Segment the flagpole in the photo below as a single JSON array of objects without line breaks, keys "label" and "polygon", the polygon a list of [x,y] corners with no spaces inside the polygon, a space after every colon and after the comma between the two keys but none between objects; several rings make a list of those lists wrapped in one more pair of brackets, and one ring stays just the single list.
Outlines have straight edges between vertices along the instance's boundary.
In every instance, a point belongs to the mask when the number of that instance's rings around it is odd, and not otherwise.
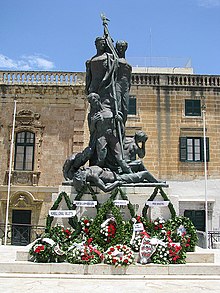
[{"label": "flagpole", "polygon": [[206,144],[206,112],[205,97],[202,98],[204,98],[202,108],[203,127],[203,140],[204,146],[203,144],[204,152],[204,168],[205,186],[205,225],[206,243],[206,248],[209,248],[208,235],[208,209],[207,192],[207,161]]},{"label": "flagpole", "polygon": [[4,245],[7,245],[7,240],[8,224],[9,206],[10,196],[11,180],[12,162],[13,155],[14,137],[15,127],[16,109],[16,104],[17,102],[15,98],[14,100],[14,108],[13,119],[12,134],[11,138],[10,155],[9,169],[8,180],[8,184],[7,199],[6,210],[5,227],[5,234]]}]

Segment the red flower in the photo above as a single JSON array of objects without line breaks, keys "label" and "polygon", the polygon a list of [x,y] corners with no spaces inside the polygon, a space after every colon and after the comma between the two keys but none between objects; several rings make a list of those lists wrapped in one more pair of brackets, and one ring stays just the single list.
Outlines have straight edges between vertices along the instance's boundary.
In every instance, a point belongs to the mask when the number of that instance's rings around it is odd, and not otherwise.
[{"label": "red flower", "polygon": [[114,237],[116,232],[116,228],[114,224],[110,223],[108,226],[108,237]]},{"label": "red flower", "polygon": [[112,252],[116,251],[115,250],[114,247],[111,247],[110,250]]},{"label": "red flower", "polygon": [[86,219],[83,221],[85,225],[86,224],[90,222],[88,221],[90,220]]},{"label": "red flower", "polygon": [[89,238],[87,241],[88,245],[90,245],[93,240],[93,238]]},{"label": "red flower", "polygon": [[41,253],[39,252],[44,251],[45,248],[44,245],[40,245],[33,251],[36,253]]},{"label": "red flower", "polygon": [[112,259],[113,264],[114,264],[118,261],[116,259]]},{"label": "red flower", "polygon": [[141,217],[139,216],[136,217],[137,222],[141,222]]},{"label": "red flower", "polygon": [[84,231],[87,235],[89,233],[89,229],[88,228],[84,228]]}]

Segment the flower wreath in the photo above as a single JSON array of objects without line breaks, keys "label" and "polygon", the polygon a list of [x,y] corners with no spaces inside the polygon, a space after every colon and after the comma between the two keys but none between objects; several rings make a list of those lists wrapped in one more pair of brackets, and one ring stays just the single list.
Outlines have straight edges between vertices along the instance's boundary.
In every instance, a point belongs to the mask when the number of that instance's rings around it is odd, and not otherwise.
[{"label": "flower wreath", "polygon": [[72,247],[70,247],[67,253],[67,260],[69,263],[76,264],[96,264],[101,263],[103,259],[103,255],[101,249],[97,246],[92,246],[91,244],[87,243],[74,243]]},{"label": "flower wreath", "polygon": [[104,262],[107,264],[118,266],[126,266],[132,264],[134,259],[134,255],[131,249],[131,248],[126,245],[117,244],[117,245],[109,247],[105,253],[104,254]]},{"label": "flower wreath", "polygon": [[116,233],[116,222],[114,217],[110,217],[112,218],[106,220],[106,221],[101,224],[100,234],[101,234],[104,239],[107,243],[111,242],[112,238],[114,238]]},{"label": "flower wreath", "polygon": [[196,229],[192,222],[189,218],[183,216],[179,216],[172,219],[167,220],[165,225],[167,231],[170,231],[170,237],[176,242],[180,242],[181,246],[185,247],[186,252],[191,252],[195,251],[195,247],[198,241],[198,237],[196,231]]},{"label": "flower wreath", "polygon": [[185,250],[181,245],[182,244],[173,242],[169,235],[167,235],[164,240],[158,240],[158,244],[155,251],[151,257],[151,259],[153,263],[162,264],[184,264],[185,262],[186,255]]},{"label": "flower wreath", "polygon": [[42,239],[37,239],[33,244],[29,252],[32,261],[40,263],[60,262],[64,261],[65,259],[65,253],[56,242],[49,238],[40,238]]},{"label": "flower wreath", "polygon": [[[118,207],[114,205],[113,201],[109,200],[105,202],[99,210],[90,228],[91,236],[94,240],[94,242],[105,249],[107,249],[109,246],[114,245],[118,243],[125,243],[124,234],[124,224],[120,211]],[[113,226],[111,230],[111,235],[115,234],[114,235],[114,237],[107,237],[108,241],[107,243],[106,239],[106,236],[109,236],[104,234],[104,230],[102,234],[101,226],[102,224],[106,219],[106,215],[110,210],[113,215],[116,223],[116,225],[114,231],[113,230]]]}]

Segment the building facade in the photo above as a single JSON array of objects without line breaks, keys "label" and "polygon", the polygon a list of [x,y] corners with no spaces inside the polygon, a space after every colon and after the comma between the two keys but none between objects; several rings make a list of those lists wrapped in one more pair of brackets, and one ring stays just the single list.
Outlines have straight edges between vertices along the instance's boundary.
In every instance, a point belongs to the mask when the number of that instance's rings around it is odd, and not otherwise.
[{"label": "building facade", "polygon": [[[74,152],[79,152],[88,145],[89,135],[87,121],[88,105],[85,94],[85,73],[55,72],[8,72],[0,72],[0,94],[1,100],[0,123],[0,224],[4,227],[6,212],[7,197],[10,196],[9,213],[9,223],[35,227],[44,226],[46,217],[61,184],[63,180],[62,169],[65,159]],[[204,171],[204,157],[207,161],[208,193],[208,222],[210,230],[220,230],[220,203],[218,193],[220,186],[220,142],[218,138],[220,131],[220,76],[206,76],[202,75],[162,73],[155,74],[138,72],[132,74],[132,86],[130,91],[129,108],[129,114],[126,126],[126,136],[133,136],[137,130],[144,130],[148,136],[144,163],[148,170],[157,178],[165,181],[169,184],[168,193],[179,197],[179,214],[188,216],[195,222],[198,229],[203,231],[205,226]],[[13,112],[16,105],[16,111],[14,137],[14,144],[11,153],[11,146],[13,123]],[[17,243],[16,232],[12,228],[10,237],[13,245]],[[10,167],[12,163],[10,194],[8,186]],[[204,142],[204,128],[205,132],[205,145]],[[3,234],[3,227],[0,232]]]}]

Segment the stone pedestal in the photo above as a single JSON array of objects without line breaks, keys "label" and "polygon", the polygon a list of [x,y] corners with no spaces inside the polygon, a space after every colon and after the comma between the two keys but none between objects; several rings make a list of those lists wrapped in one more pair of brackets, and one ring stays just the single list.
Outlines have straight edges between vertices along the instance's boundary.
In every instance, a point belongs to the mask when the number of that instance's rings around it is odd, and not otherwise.
[{"label": "stone pedestal", "polygon": [[[150,197],[154,191],[158,184],[154,184],[131,184],[123,185],[121,188],[128,198],[130,202],[134,207],[136,214],[141,215],[146,202]],[[148,212],[148,217],[151,219],[155,219],[160,216],[166,220],[171,217],[170,211],[168,207],[149,207]],[[77,214],[79,218],[83,216],[95,217],[97,213],[97,208],[77,207]],[[74,200],[77,194],[73,186],[64,184],[59,187],[59,193],[66,192],[72,201]],[[179,210],[179,201],[178,196],[168,195],[168,186],[164,184],[162,187],[167,196],[171,202],[175,210],[177,215]],[[102,204],[108,200],[112,193],[105,193],[96,187],[92,187],[97,197],[97,201]],[[125,220],[127,220],[131,218],[129,210],[127,206],[120,206],[120,208]],[[86,193],[82,196],[81,200],[86,201],[93,200],[91,193]],[[153,201],[163,201],[163,199],[159,192]],[[119,192],[115,199],[122,199]],[[66,209],[65,201],[64,204],[59,208]]]}]

